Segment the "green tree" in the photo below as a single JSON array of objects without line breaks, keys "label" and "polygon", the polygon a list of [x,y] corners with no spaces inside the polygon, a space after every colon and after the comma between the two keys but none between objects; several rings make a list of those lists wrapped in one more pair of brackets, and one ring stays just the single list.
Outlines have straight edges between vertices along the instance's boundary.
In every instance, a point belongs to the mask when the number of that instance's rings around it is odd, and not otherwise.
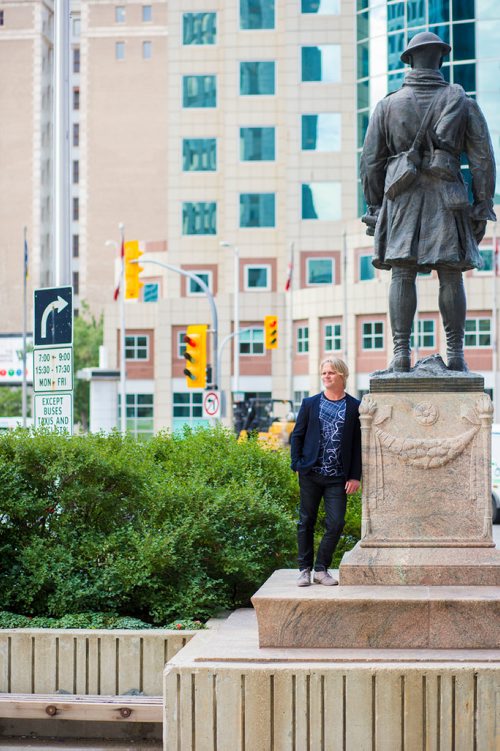
[{"label": "green tree", "polygon": [[14,417],[21,416],[22,410],[22,389],[19,387],[6,387],[8,386],[0,388],[0,416],[5,417]]},{"label": "green tree", "polygon": [[84,430],[88,430],[89,412],[90,383],[75,377],[78,372],[81,368],[97,366],[99,361],[99,347],[103,342],[103,319],[102,315],[97,319],[91,312],[87,303],[82,301],[79,315],[74,319],[74,366],[75,378],[74,399],[74,420],[80,422]]}]

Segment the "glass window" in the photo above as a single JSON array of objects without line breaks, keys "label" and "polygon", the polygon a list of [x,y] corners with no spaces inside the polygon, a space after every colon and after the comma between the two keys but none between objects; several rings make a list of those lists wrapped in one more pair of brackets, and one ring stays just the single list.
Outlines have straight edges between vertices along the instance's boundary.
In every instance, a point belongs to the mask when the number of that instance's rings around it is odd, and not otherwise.
[{"label": "glass window", "polygon": [[177,331],[177,356],[179,359],[184,358],[184,353],[186,348],[186,344],[185,339],[186,331]]},{"label": "glass window", "polygon": [[77,234],[73,234],[72,237],[72,256],[75,258],[79,257],[79,235]]},{"label": "glass window", "polygon": [[188,108],[203,108],[216,107],[216,75],[187,75],[183,77],[183,107]]},{"label": "glass window", "polygon": [[182,235],[216,235],[216,202],[184,202],[182,209]]},{"label": "glass window", "polygon": [[402,86],[404,78],[404,72],[394,74],[389,74],[388,79],[388,93],[394,91],[398,89]]},{"label": "glass window", "polygon": [[369,18],[368,11],[357,15],[357,41],[367,38],[369,35]]},{"label": "glass window", "polygon": [[79,198],[77,197],[73,197],[72,202],[72,220],[75,221],[79,221]]},{"label": "glass window", "polygon": [[426,24],[425,5],[425,0],[407,0],[407,27],[417,27]]},{"label": "glass window", "polygon": [[81,32],[81,19],[76,17],[73,21],[73,36],[75,37],[79,37]]},{"label": "glass window", "polygon": [[[492,21],[486,22],[477,22],[476,25],[477,43],[481,58],[493,58],[498,57],[498,41],[500,38],[500,20]],[[500,3],[498,9],[498,18],[500,19]]]},{"label": "glass window", "polygon": [[371,280],[375,278],[375,269],[372,263],[372,255],[363,255],[365,254],[359,256],[359,277],[360,281]]},{"label": "glass window", "polygon": [[487,20],[500,19],[500,7],[497,0],[476,0],[475,5],[475,17],[480,20]]},{"label": "glass window", "polygon": [[299,354],[304,354],[308,353],[309,347],[309,326],[297,326],[296,347],[296,352]]},{"label": "glass window", "polygon": [[79,293],[79,272],[76,271],[72,272],[72,277],[73,293],[76,295],[80,294]]},{"label": "glass window", "polygon": [[133,361],[140,360],[149,360],[149,335],[126,335],[125,340],[125,359]]},{"label": "glass window", "polygon": [[362,350],[384,349],[384,322],[380,321],[372,321],[362,323]]},{"label": "glass window", "polygon": [[142,48],[143,55],[143,59],[147,59],[148,60],[152,58],[152,42],[150,41],[143,41]]},{"label": "glass window", "polygon": [[246,193],[240,195],[240,227],[244,228],[257,227],[275,227],[275,193]]},{"label": "glass window", "polygon": [[73,72],[75,73],[79,73],[80,71],[80,48],[74,48],[73,51]]},{"label": "glass window", "polygon": [[476,89],[476,67],[475,63],[468,63],[466,64],[454,65],[453,68],[454,83],[460,84],[466,92],[474,92]]},{"label": "glass window", "polygon": [[80,134],[80,128],[79,123],[73,123],[73,137],[72,144],[75,148],[79,146]]},{"label": "glass window", "polygon": [[357,74],[359,78],[363,78],[369,76],[369,41],[357,43]]},{"label": "glass window", "polygon": [[250,328],[246,331],[242,331],[239,336],[239,351],[240,355],[265,355],[264,340],[264,330],[261,326],[257,328]]},{"label": "glass window", "polygon": [[123,41],[119,41],[115,43],[115,59],[118,60],[123,60],[125,57],[125,44]]},{"label": "glass window", "polygon": [[324,352],[336,352],[342,350],[342,340],[341,333],[342,327],[341,323],[337,323],[333,324],[325,324],[324,331]]},{"label": "glass window", "polygon": [[271,290],[271,267],[268,265],[245,265],[244,269],[245,289],[249,291],[254,290]]},{"label": "glass window", "polygon": [[116,7],[115,8],[115,22],[120,23],[124,23],[126,19],[126,15],[125,8],[124,6],[118,6]]},{"label": "glass window", "polygon": [[209,139],[183,139],[183,171],[216,171],[216,138]]},{"label": "glass window", "polygon": [[387,28],[389,33],[404,30],[405,24],[405,2],[398,2],[387,6]]},{"label": "glass window", "polygon": [[[418,348],[427,348],[434,349],[436,345],[435,332],[435,321],[432,319],[428,319],[418,318]],[[410,344],[411,348],[415,347],[415,327],[413,322],[411,333]]]},{"label": "glass window", "polygon": [[[445,43],[450,44],[450,27],[449,23],[444,25],[437,25],[429,27],[429,31],[438,35]],[[449,59],[448,56],[445,56],[446,59]]]},{"label": "glass window", "polygon": [[340,15],[340,0],[301,0],[301,12],[305,14],[332,15]]},{"label": "glass window", "polygon": [[[152,437],[154,432],[154,398],[153,394],[126,394],[126,431],[138,439],[146,440]],[[121,411],[121,393],[118,396],[118,418],[120,421]]]},{"label": "glass window", "polygon": [[275,127],[242,127],[240,130],[240,157],[242,161],[274,161],[275,157]]},{"label": "glass window", "polygon": [[240,62],[240,95],[275,95],[275,63],[272,61],[264,61],[262,62]]},{"label": "glass window", "polygon": [[143,290],[143,302],[148,303],[157,302],[159,298],[159,283],[155,282],[156,283],[144,283]]},{"label": "glass window", "polygon": [[80,108],[80,92],[79,88],[75,88],[74,90],[73,88],[73,110],[79,110]]},{"label": "glass window", "polygon": [[474,0],[453,0],[453,21],[466,21],[471,18],[475,18],[474,11]]},{"label": "glass window", "polygon": [[142,8],[142,21],[145,22],[151,22],[152,20],[152,6],[150,5],[144,5]]},{"label": "glass window", "polygon": [[244,30],[253,29],[273,29],[275,26],[275,5],[274,0],[240,0],[240,28]]},{"label": "glass window", "polygon": [[357,128],[358,144],[358,148],[361,148],[363,145],[369,121],[369,114],[368,110],[363,112],[358,112],[357,119]]},{"label": "glass window", "polygon": [[450,3],[449,0],[428,0],[429,10],[429,24],[435,24],[449,21],[450,8],[449,7]]},{"label": "glass window", "polygon": [[208,426],[209,422],[208,419],[203,418],[203,393],[192,390],[188,392],[173,392],[173,420],[172,422],[174,431],[181,429],[184,425],[197,426]]},{"label": "glass window", "polygon": [[453,57],[455,61],[460,60],[475,59],[475,23],[461,23],[453,25]]},{"label": "glass window", "polygon": [[340,64],[341,60],[340,45],[323,45],[319,46],[301,47],[302,76],[301,79],[304,82],[323,82],[338,83],[341,79],[341,71]]},{"label": "glass window", "polygon": [[391,71],[400,69],[403,67],[403,63],[401,62],[400,57],[405,48],[405,41],[403,33],[397,33],[389,36],[388,39],[387,53],[388,57],[388,70]]},{"label": "glass window", "polygon": [[[191,270],[191,274],[192,273],[196,274],[206,285],[211,292],[212,289],[212,272],[204,270]],[[194,280],[188,277],[187,294],[190,295],[204,295],[205,293],[201,286]]]},{"label": "glass window", "polygon": [[465,322],[465,326],[464,347],[475,348],[487,348],[491,347],[491,318],[467,318]]},{"label": "glass window", "polygon": [[492,248],[479,248],[479,253],[482,259],[483,263],[483,268],[476,271],[483,272],[492,272],[494,267],[494,254]]},{"label": "glass window", "polygon": [[319,182],[317,183],[302,184],[302,219],[331,220],[339,220],[341,217],[341,188],[340,183],[328,182]]},{"label": "glass window", "polygon": [[309,397],[309,391],[303,390],[294,391],[293,404],[293,408],[296,416],[298,412],[302,403],[303,399]]},{"label": "glass window", "polygon": [[183,13],[183,45],[189,45],[193,44],[208,45],[216,44],[216,13],[211,12],[207,13],[199,12],[201,13]]},{"label": "glass window", "polygon": [[341,117],[340,113],[321,113],[319,114],[312,114],[302,115],[302,149],[307,150],[327,152],[328,151],[340,151],[341,147]]},{"label": "glass window", "polygon": [[307,258],[306,263],[306,276],[308,285],[330,284],[334,283],[334,258]]}]

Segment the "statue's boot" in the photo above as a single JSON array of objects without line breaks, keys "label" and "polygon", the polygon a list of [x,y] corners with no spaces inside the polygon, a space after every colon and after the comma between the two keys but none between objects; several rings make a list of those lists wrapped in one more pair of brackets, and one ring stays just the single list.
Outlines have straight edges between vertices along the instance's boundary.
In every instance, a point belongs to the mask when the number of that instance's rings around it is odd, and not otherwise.
[{"label": "statue's boot", "polygon": [[394,355],[390,367],[395,372],[409,372],[411,367],[410,346],[411,329],[416,309],[416,269],[402,266],[393,266],[389,294],[389,309],[393,340]]},{"label": "statue's boot", "polygon": [[438,270],[440,284],[439,293],[439,306],[446,336],[447,350],[447,366],[449,370],[467,372],[468,368],[465,361],[463,348],[464,338],[464,329],[466,313],[466,300],[462,272],[458,270],[442,268]]}]

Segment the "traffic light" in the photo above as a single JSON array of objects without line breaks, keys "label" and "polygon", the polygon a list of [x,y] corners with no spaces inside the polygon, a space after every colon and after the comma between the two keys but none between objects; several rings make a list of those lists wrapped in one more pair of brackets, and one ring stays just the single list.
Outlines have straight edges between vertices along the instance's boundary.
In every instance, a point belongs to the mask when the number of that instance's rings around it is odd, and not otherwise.
[{"label": "traffic light", "polygon": [[125,266],[124,274],[125,276],[125,300],[138,300],[140,295],[140,290],[143,286],[143,282],[139,278],[139,274],[144,268],[137,263],[132,263],[132,261],[138,260],[142,254],[138,241],[128,241],[124,243]]},{"label": "traffic light", "polygon": [[265,340],[265,349],[276,349],[278,346],[278,316],[267,315],[264,320]]},{"label": "traffic light", "polygon": [[186,361],[186,366],[184,370],[187,386],[191,388],[205,388],[206,384],[207,356],[207,324],[188,325],[184,339],[185,345],[184,357]]}]

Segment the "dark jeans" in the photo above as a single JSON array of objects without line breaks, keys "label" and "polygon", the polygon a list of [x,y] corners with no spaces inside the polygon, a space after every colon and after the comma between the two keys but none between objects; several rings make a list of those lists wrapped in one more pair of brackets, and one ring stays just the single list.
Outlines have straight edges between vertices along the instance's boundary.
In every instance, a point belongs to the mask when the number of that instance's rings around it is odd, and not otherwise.
[{"label": "dark jeans", "polygon": [[298,560],[300,569],[312,568],[314,559],[314,530],[321,499],[324,498],[325,510],[325,532],[319,546],[314,567],[316,571],[325,570],[330,566],[334,552],[344,528],[347,498],[345,490],[345,481],[338,478],[329,478],[313,472],[307,474],[299,473],[300,499],[298,530]]}]

